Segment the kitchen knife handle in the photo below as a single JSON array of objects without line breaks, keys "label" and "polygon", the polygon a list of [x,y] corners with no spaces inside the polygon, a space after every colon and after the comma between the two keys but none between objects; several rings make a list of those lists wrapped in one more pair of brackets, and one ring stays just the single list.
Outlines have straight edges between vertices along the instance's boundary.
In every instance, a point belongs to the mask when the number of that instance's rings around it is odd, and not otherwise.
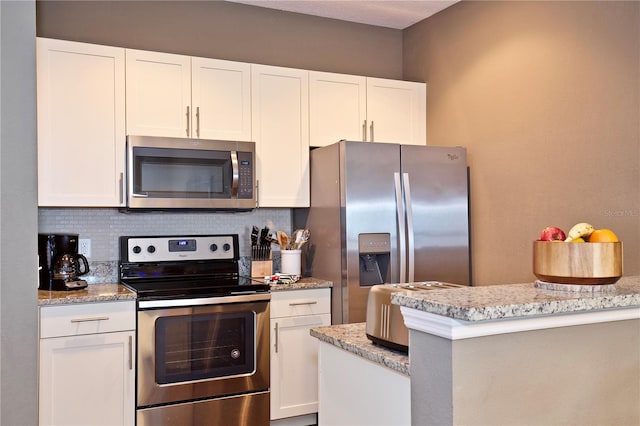
[{"label": "kitchen knife handle", "polygon": [[405,234],[405,218],[403,205],[401,180],[399,172],[395,172],[394,175],[396,202],[396,212],[398,224],[398,249],[400,257],[399,264],[399,282],[402,283],[406,282],[406,257]]},{"label": "kitchen knife handle", "polygon": [[363,121],[362,132],[362,141],[365,142],[367,141],[367,120],[365,120]]},{"label": "kitchen knife handle", "polygon": [[406,219],[407,237],[407,253],[408,263],[407,274],[408,282],[414,282],[415,261],[414,238],[414,232],[412,208],[412,200],[410,188],[409,173],[403,173],[403,184],[405,200]]},{"label": "kitchen knife handle", "polygon": [[274,332],[275,332],[274,345],[275,353],[278,353],[278,337],[279,331],[278,322],[275,323]]},{"label": "kitchen knife handle", "polygon": [[190,134],[190,106],[187,106],[186,111],[186,136],[188,137]]},{"label": "kitchen knife handle", "polygon": [[200,118],[199,107],[200,106],[196,107],[196,134],[199,139],[200,136]]}]

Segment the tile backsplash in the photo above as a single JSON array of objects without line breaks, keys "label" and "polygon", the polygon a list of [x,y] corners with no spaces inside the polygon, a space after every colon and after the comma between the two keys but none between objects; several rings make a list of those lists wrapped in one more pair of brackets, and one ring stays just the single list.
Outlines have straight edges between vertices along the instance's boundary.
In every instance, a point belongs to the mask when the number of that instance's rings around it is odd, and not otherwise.
[{"label": "tile backsplash", "polygon": [[249,212],[223,213],[199,212],[195,213],[153,212],[144,212],[126,213],[114,208],[39,208],[38,214],[39,218],[38,233],[72,233],[79,234],[79,238],[91,239],[91,255],[89,259],[91,272],[86,281],[101,282],[117,278],[117,262],[119,258],[118,237],[125,235],[184,235],[234,233],[239,235],[241,263],[241,274],[247,268],[250,251],[250,230],[253,225],[260,227],[268,226],[273,231],[281,230],[290,234],[292,225],[291,209],[261,208]]}]

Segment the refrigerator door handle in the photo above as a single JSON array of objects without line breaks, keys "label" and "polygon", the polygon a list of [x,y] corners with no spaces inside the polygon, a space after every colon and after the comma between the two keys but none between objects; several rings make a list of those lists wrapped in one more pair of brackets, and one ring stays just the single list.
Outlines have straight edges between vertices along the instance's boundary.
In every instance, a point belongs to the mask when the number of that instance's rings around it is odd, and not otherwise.
[{"label": "refrigerator door handle", "polygon": [[403,202],[401,178],[399,172],[394,172],[394,173],[396,204],[396,212],[398,224],[398,239],[399,265],[399,282],[402,283],[406,282],[406,255],[405,232],[405,219]]},{"label": "refrigerator door handle", "polygon": [[406,218],[407,240],[407,248],[408,266],[407,268],[408,282],[414,282],[415,262],[414,230],[412,208],[412,201],[410,188],[409,173],[403,173],[403,183],[405,202]]}]

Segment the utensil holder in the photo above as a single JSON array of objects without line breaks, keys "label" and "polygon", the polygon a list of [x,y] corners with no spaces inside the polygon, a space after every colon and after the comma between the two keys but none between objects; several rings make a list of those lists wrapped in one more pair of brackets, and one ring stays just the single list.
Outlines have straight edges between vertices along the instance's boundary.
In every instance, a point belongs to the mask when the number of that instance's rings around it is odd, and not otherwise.
[{"label": "utensil holder", "polygon": [[301,273],[301,250],[299,249],[297,250],[281,250],[281,273],[285,274],[300,275]]}]

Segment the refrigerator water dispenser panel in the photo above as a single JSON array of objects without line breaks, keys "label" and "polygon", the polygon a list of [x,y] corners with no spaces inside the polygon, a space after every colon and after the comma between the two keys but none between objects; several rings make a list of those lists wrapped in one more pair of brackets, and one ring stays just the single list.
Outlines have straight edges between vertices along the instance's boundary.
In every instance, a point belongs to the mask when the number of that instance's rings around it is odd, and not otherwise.
[{"label": "refrigerator water dispenser panel", "polygon": [[360,286],[371,286],[384,283],[390,280],[389,270],[390,256],[390,234],[386,233],[363,233],[358,235],[359,267],[359,282]]}]

